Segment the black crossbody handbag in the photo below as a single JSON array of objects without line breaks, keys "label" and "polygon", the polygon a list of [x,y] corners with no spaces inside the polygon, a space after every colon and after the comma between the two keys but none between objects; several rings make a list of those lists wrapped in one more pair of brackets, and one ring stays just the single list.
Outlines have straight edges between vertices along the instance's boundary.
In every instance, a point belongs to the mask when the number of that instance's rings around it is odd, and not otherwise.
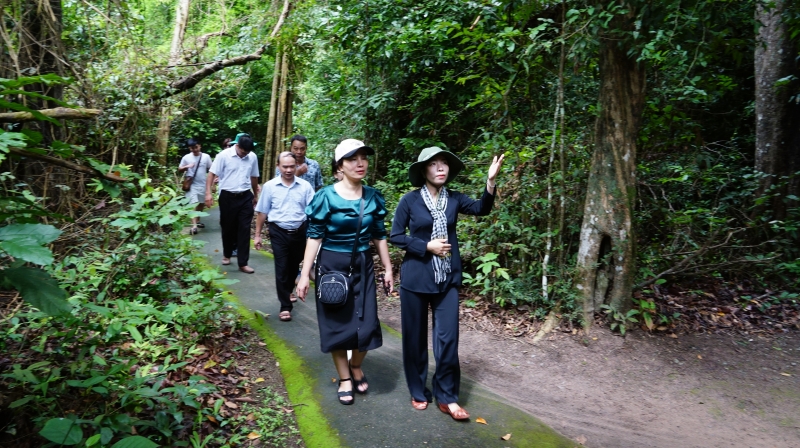
[{"label": "black crossbody handbag", "polygon": [[365,205],[363,196],[360,202],[360,209],[356,235],[350,261],[349,272],[345,274],[342,272],[334,271],[323,273],[320,266],[319,259],[321,248],[321,244],[317,256],[317,262],[318,272],[316,286],[317,300],[325,306],[334,307],[339,307],[346,303],[352,289],[352,278],[353,266],[361,228]]}]

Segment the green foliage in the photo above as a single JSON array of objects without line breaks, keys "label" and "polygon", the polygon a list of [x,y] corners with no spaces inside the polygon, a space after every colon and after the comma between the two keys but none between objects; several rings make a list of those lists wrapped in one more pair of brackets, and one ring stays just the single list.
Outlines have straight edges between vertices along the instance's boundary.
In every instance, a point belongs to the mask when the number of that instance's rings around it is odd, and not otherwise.
[{"label": "green foliage", "polygon": [[[211,289],[212,282],[227,282],[216,270],[197,269],[190,261],[196,243],[180,234],[179,223],[198,213],[170,188],[153,188],[143,180],[144,193],[127,208],[123,207],[116,213],[96,221],[83,246],[74,248],[77,252],[56,261],[50,271],[68,292],[71,312],[56,319],[46,319],[42,313],[32,310],[18,313],[1,326],[2,340],[0,347],[4,352],[39,354],[33,359],[14,356],[12,369],[2,375],[2,381],[16,399],[11,406],[21,413],[31,415],[41,428],[41,437],[66,445],[142,447],[172,443],[180,432],[195,425],[192,415],[201,411],[205,396],[217,390],[201,377],[190,377],[184,382],[167,385],[169,375],[206,350],[197,341],[227,324],[235,326],[235,313],[225,308],[220,294]],[[79,398],[82,402],[95,403],[80,416],[63,415],[63,401]],[[0,235],[28,237],[32,224],[10,228]],[[55,238],[59,233],[51,229],[36,236],[41,241]],[[134,426],[139,436],[130,433]]]},{"label": "green foliage", "polygon": [[642,313],[638,310],[634,309],[628,310],[625,314],[609,305],[604,304],[600,306],[604,313],[608,315],[608,317],[611,331],[619,331],[621,336],[625,336],[628,327],[632,324],[639,322],[636,316]]}]

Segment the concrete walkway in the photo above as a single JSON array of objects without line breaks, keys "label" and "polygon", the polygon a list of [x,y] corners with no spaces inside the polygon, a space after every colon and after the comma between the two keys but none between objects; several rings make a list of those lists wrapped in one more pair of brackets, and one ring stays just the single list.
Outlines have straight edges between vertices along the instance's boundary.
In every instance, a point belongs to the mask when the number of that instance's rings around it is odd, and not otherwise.
[{"label": "concrete walkway", "polygon": [[[340,405],[336,396],[337,386],[331,379],[338,377],[330,356],[320,351],[319,335],[314,301],[296,302],[291,323],[278,321],[279,304],[275,293],[273,259],[269,256],[251,249],[249,265],[255,269],[255,275],[239,272],[235,258],[229,266],[221,266],[222,250],[217,208],[213,208],[202,220],[207,227],[193,238],[207,242],[202,251],[209,257],[211,265],[218,265],[228,278],[241,280],[228,287],[247,308],[269,314],[266,324],[303,362],[307,370],[315,376],[307,387],[312,388],[329,425],[340,435],[342,445],[353,447],[398,447],[421,446],[452,447],[572,447],[578,444],[561,436],[534,417],[503,402],[499,398],[468,378],[462,378],[460,404],[472,414],[470,422],[457,422],[438,410],[435,403],[430,404],[426,411],[417,411],[412,408],[402,369],[400,337],[394,332],[383,330],[383,347],[369,353],[362,366],[371,386],[367,395],[355,394],[355,404],[348,406]],[[288,383],[295,380],[290,372],[283,370],[284,380]],[[475,423],[479,417],[487,421],[487,425]],[[512,434],[508,441],[500,439],[507,434]],[[428,381],[434,369],[432,364]]]}]

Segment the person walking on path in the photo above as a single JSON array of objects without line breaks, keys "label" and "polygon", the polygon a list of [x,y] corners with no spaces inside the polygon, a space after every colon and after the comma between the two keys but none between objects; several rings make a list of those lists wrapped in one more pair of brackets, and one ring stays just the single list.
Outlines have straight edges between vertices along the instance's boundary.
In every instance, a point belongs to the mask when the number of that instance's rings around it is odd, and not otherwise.
[{"label": "person walking on path", "polygon": [[[306,157],[307,145],[307,137],[298,134],[293,136],[290,141],[290,150],[296,157],[298,166],[294,175],[310,183],[315,192],[324,186],[321,168],[318,162]],[[275,169],[275,177],[281,176],[280,169]]]},{"label": "person walking on path", "polygon": [[[186,141],[191,152],[183,157],[179,165],[178,171],[184,173],[184,176],[192,178],[191,186],[189,191],[185,192],[185,196],[189,201],[190,204],[197,204],[195,210],[199,211],[203,211],[205,204],[205,186],[207,174],[211,166],[212,162],[209,155],[201,152],[201,146],[198,140],[191,138]],[[198,228],[203,228],[206,226],[200,222],[200,217],[194,217],[192,220],[191,234],[197,234]]]},{"label": "person walking on path", "polygon": [[[456,228],[458,213],[481,216],[489,215],[494,203],[496,192],[496,177],[502,165],[504,156],[495,157],[489,169],[486,187],[481,198],[476,201],[461,193],[449,190],[444,186],[464,169],[464,165],[454,154],[436,147],[422,149],[417,161],[408,168],[409,180],[414,187],[422,187],[404,195],[398,204],[391,230],[390,243],[406,251],[401,268],[402,275],[400,280],[401,322],[404,370],[413,408],[424,411],[435,396],[440,410],[457,420],[469,420],[469,413],[458,405],[460,382],[460,368],[458,356],[459,329],[458,324],[458,289],[461,285],[462,271]],[[432,381],[433,393],[426,387],[428,368],[428,307],[432,310],[433,323],[432,327],[433,347],[436,366]]]},{"label": "person walking on path", "polygon": [[[377,303],[373,262],[369,242],[373,242],[385,270],[383,286],[386,291],[392,292],[393,275],[386,237],[384,219],[387,213],[384,198],[378,190],[362,184],[368,169],[367,155],[373,155],[375,150],[354,139],[346,139],[335,148],[335,158],[343,174],[343,180],[320,190],[306,209],[308,217],[308,239],[300,278],[297,288],[297,296],[304,301],[309,288],[309,275],[316,256],[317,274],[334,271],[351,272],[351,292],[345,304],[336,308],[317,303],[317,313],[322,353],[331,353],[339,378],[338,398],[341,404],[350,405],[354,400],[353,390],[364,395],[369,387],[362,365],[368,351],[382,346],[382,335],[377,313]],[[350,265],[354,244],[356,248],[354,266]],[[362,203],[363,215],[360,228],[357,232]],[[351,360],[348,364],[347,350],[352,350]]]},{"label": "person walking on path", "polygon": [[254,242],[256,249],[261,249],[262,241],[261,233],[265,220],[268,220],[268,228],[274,259],[277,294],[281,304],[279,316],[280,321],[290,321],[293,307],[291,295],[294,288],[297,270],[304,255],[306,244],[306,218],[305,209],[314,196],[314,190],[308,182],[294,175],[297,165],[296,156],[290,152],[281,152],[278,157],[278,167],[282,175],[268,181],[263,185],[258,203],[255,209],[257,213]]},{"label": "person walking on path", "polygon": [[215,158],[210,171],[213,176],[207,176],[205,192],[205,204],[210,208],[213,204],[212,186],[216,175],[219,179],[219,189],[220,223],[222,234],[223,252],[222,265],[229,265],[233,250],[238,250],[238,262],[239,270],[245,273],[252,274],[255,270],[248,265],[250,246],[250,229],[257,200],[259,168],[256,155],[252,153],[253,145],[252,137],[245,133],[237,135],[233,146],[223,151]]}]

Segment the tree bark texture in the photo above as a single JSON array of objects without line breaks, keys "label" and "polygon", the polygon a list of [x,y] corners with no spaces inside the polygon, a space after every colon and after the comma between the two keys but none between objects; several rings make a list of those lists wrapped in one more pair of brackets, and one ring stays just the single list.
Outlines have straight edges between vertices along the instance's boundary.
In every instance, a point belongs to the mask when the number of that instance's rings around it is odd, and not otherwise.
[{"label": "tree bark texture", "polygon": [[276,166],[278,154],[286,149],[285,141],[293,131],[292,112],[293,94],[290,83],[292,66],[288,52],[283,49],[276,54],[275,69],[273,76],[272,94],[265,142],[263,170],[268,179]]},{"label": "tree bark texture", "polygon": [[[799,75],[794,59],[796,55],[787,28],[781,17],[788,3],[782,0],[768,2],[758,1],[756,7],[756,21],[760,23],[754,55],[756,87],[756,99],[755,103],[756,125],[755,169],[766,175],[762,178],[757,197],[769,191],[772,186],[781,181],[781,177],[789,175],[800,170],[800,120],[800,108],[796,102],[790,102],[791,85],[776,86],[777,81],[792,74]],[[771,203],[774,218],[781,219],[785,217],[786,205],[780,196]],[[780,188],[778,193],[800,195],[800,179],[791,179],[787,185]],[[767,211],[763,208],[757,212]]]},{"label": "tree bark texture", "polygon": [[[594,133],[595,144],[588,181],[577,264],[576,286],[582,296],[584,316],[586,329],[592,324],[594,311],[604,303],[624,312],[630,308],[635,265],[634,233],[632,218],[635,196],[636,142],[645,99],[645,69],[642,63],[636,63],[636,55],[630,55],[624,40],[614,39],[601,35],[599,59],[600,71],[599,114]],[[610,30],[632,29],[634,14],[612,20]]]},{"label": "tree bark texture", "polygon": [[[173,31],[168,66],[174,66],[180,64],[182,57],[182,49],[188,17],[190,4],[190,0],[179,0],[176,8],[175,25]],[[164,166],[166,163],[168,145],[173,112],[170,106],[161,106],[159,122],[156,137],[155,153],[157,154],[158,162]]]}]

